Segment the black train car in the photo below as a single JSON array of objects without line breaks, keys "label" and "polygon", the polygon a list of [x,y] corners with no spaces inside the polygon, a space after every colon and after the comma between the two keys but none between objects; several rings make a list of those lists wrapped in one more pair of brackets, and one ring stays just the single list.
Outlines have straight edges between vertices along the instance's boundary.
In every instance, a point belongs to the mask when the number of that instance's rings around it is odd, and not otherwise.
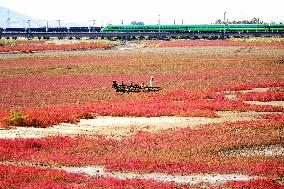
[{"label": "black train car", "polygon": [[101,32],[102,27],[90,27],[90,32]]},{"label": "black train car", "polygon": [[26,32],[26,29],[24,28],[8,28],[4,29],[5,32],[14,33],[22,32]]},{"label": "black train car", "polygon": [[69,32],[75,33],[78,32],[99,32],[101,31],[101,27],[69,27]]},{"label": "black train car", "polygon": [[48,28],[48,30],[46,31],[51,32],[60,32],[60,33],[64,32],[68,32],[68,28],[66,27],[56,27],[54,28]]},{"label": "black train car", "polygon": [[27,28],[27,31],[30,32],[46,32],[47,29],[44,27],[40,28]]},{"label": "black train car", "polygon": [[74,33],[79,32],[89,32],[89,27],[69,27],[69,32],[76,32]]}]

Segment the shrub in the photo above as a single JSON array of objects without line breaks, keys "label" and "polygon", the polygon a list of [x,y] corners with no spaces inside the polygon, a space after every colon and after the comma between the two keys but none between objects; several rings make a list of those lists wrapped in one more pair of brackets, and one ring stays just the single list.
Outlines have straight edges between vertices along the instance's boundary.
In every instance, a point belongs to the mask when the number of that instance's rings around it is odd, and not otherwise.
[{"label": "shrub", "polygon": [[16,126],[23,125],[21,126],[25,125],[25,120],[28,116],[20,112],[16,111],[11,111],[10,114],[10,116],[4,119],[5,120],[3,121],[9,125],[18,125]]}]

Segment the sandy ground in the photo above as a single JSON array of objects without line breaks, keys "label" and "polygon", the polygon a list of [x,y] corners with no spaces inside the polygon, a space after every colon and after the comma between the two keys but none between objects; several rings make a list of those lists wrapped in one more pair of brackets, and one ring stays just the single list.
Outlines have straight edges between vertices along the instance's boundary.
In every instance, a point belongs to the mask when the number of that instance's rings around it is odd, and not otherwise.
[{"label": "sandy ground", "polygon": [[224,152],[220,152],[220,154],[224,155],[235,156],[284,156],[284,144],[282,143],[283,144],[268,145],[264,146],[264,145],[252,147],[250,148],[245,148],[232,150]]},{"label": "sandy ground", "polygon": [[279,106],[284,107],[284,101],[272,101],[266,102],[252,101],[243,101],[246,103],[258,105],[264,105]]},{"label": "sandy ground", "polygon": [[174,128],[183,128],[188,127],[193,128],[203,124],[214,123],[219,123],[227,121],[241,121],[259,119],[261,114],[265,114],[270,112],[241,112],[223,111],[218,112],[219,118],[191,117],[153,117],[149,118],[145,117],[98,117],[95,119],[81,119],[79,123],[75,124],[61,123],[61,124],[46,128],[18,127],[10,127],[10,129],[0,129],[0,138],[35,138],[58,135],[68,136],[72,136],[80,134],[92,135],[97,134],[104,135],[108,137],[113,137],[118,138],[131,135],[139,131],[143,131],[154,132],[167,129]]},{"label": "sandy ground", "polygon": [[230,181],[243,181],[260,178],[261,177],[234,173],[232,174],[222,174],[214,173],[210,174],[206,173],[202,174],[193,174],[183,175],[177,174],[155,173],[147,173],[125,172],[121,172],[115,171],[111,172],[105,169],[104,166],[92,166],[72,167],[60,166],[62,167],[48,166],[42,165],[25,162],[0,162],[7,165],[7,164],[27,166],[32,166],[44,168],[48,168],[60,170],[63,170],[70,173],[81,173],[92,176],[98,176],[111,177],[119,179],[132,179],[137,178],[141,179],[152,180],[160,182],[173,182],[181,184],[196,184],[201,183],[218,184]]},{"label": "sandy ground", "polygon": [[93,176],[105,176],[112,177],[120,179],[132,179],[136,178],[145,179],[149,179],[162,182],[173,182],[183,184],[195,184],[199,183],[204,182],[212,184],[221,183],[231,181],[242,181],[259,178],[258,177],[248,176],[249,175],[235,174],[201,174],[179,175],[174,175],[159,173],[145,173],[141,174],[137,173],[131,173],[113,172],[109,172],[105,171],[103,167],[97,166],[89,166],[85,167],[62,167],[60,168],[68,172],[80,173],[84,173]]}]

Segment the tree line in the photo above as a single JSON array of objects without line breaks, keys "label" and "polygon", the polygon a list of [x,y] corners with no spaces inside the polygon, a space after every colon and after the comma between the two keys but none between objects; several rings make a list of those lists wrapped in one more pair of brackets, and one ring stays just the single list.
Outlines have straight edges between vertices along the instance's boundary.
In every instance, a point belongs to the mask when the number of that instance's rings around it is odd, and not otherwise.
[{"label": "tree line", "polygon": [[[228,20],[226,21],[219,19],[215,21],[215,24],[268,24],[266,23],[259,18],[255,17],[254,17],[250,20],[234,20],[230,21]],[[273,24],[275,24],[275,22],[270,23]]]}]

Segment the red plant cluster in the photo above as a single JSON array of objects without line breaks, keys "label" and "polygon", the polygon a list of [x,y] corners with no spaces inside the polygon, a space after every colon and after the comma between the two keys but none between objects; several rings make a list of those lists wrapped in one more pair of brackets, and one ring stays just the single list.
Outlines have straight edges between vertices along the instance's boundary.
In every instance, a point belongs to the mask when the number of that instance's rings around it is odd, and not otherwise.
[{"label": "red plant cluster", "polygon": [[14,188],[35,189],[76,189],[105,188],[125,189],[126,188],[140,188],[138,189],[147,188],[158,188],[162,189],[179,188],[187,188],[191,186],[185,185],[177,184],[169,182],[159,182],[151,180],[135,179],[120,179],[109,177],[92,177],[80,174],[70,173],[65,172],[65,171],[48,168],[38,168],[30,166],[6,165],[0,164],[0,189]]},{"label": "red plant cluster", "polygon": [[85,180],[83,176],[78,174],[69,174],[61,170],[57,170],[38,168],[27,166],[6,165],[0,164],[0,189],[15,188],[47,188],[45,189],[52,188],[77,188],[75,187],[81,188],[82,184]]},{"label": "red plant cluster", "polygon": [[156,94],[142,95],[143,98],[136,94],[137,99],[119,99],[107,101],[98,101],[93,103],[81,104],[52,105],[39,107],[15,109],[14,111],[24,114],[24,119],[13,119],[16,117],[10,116],[8,111],[0,113],[0,120],[5,121],[7,125],[45,127],[63,122],[75,123],[80,118],[91,118],[97,115],[104,116],[144,116],[148,117],[167,116],[178,116],[201,117],[217,117],[215,111],[226,110],[249,111],[247,110],[256,111],[283,111],[284,109],[280,107],[260,105],[250,105],[238,100],[229,100],[225,99],[223,94],[211,93],[198,93],[183,91],[176,91],[174,92],[167,92],[162,95]]},{"label": "red plant cluster", "polygon": [[283,83],[283,79],[281,73],[283,68],[275,61],[279,61],[280,57],[255,56],[231,55],[221,56],[203,54],[199,55],[193,55],[182,52],[182,56],[177,53],[154,53],[150,56],[146,53],[138,53],[134,51],[123,52],[117,51],[113,51],[110,53],[106,52],[102,53],[90,53],[47,55],[18,56],[0,59],[0,88],[1,94],[0,109],[8,109],[22,107],[30,107],[71,103],[88,103],[103,99],[115,99],[119,96],[111,88],[111,83],[113,79],[130,84],[132,81],[139,84],[143,83],[147,84],[151,75],[155,77],[155,85],[161,86],[164,91],[174,91],[177,89],[185,89],[191,91],[205,91],[210,88],[222,86],[249,85],[261,86],[267,83]]},{"label": "red plant cluster", "polygon": [[129,171],[133,170],[137,170],[145,172],[150,172],[154,171],[159,172],[166,172],[171,174],[174,173],[186,174],[203,173],[232,173],[244,172],[253,175],[253,174],[264,175],[269,175],[275,177],[282,176],[284,173],[284,165],[279,162],[276,163],[267,161],[263,163],[254,163],[252,162],[248,164],[234,163],[230,162],[226,163],[215,163],[196,162],[184,163],[162,162],[144,161],[134,160],[125,161],[121,161],[116,163],[111,163],[106,167],[111,170],[125,170]]},{"label": "red plant cluster", "polygon": [[[228,156],[225,152],[245,148],[278,144],[283,144],[283,112],[283,107],[252,105],[244,103],[242,98],[235,100],[226,99],[224,94],[230,94],[231,90],[251,89],[259,87],[274,88],[279,87],[279,89],[264,94],[268,100],[280,99],[275,94],[282,96],[281,88],[284,86],[282,73],[281,56],[277,50],[269,55],[258,55],[254,48],[252,53],[239,49],[238,55],[224,55],[222,47],[212,54],[199,48],[198,53],[181,51],[165,52],[147,51],[143,53],[132,51],[91,54],[45,55],[35,55],[27,57],[5,57],[0,60],[0,100],[0,124],[25,126],[44,127],[62,122],[75,122],[80,118],[89,118],[99,115],[124,116],[193,116],[216,117],[219,110],[248,111],[278,111],[278,113],[264,115],[264,120],[204,125],[194,129],[175,129],[154,133],[140,132],[135,135],[117,140],[100,136],[52,137],[37,139],[0,139],[0,161],[23,161],[29,163],[38,163],[50,165],[103,165],[111,171],[157,172],[186,174],[191,173],[241,173],[261,176],[275,180],[283,178],[284,172],[284,157],[242,156]],[[113,187],[120,188],[179,188],[171,183],[160,183],[142,180],[119,180],[111,178],[87,178],[81,175],[70,175],[64,172],[52,170],[40,170],[36,168],[5,166],[0,166],[0,187],[31,188],[109,188]],[[139,83],[146,82],[154,74],[157,85],[163,88],[162,92],[143,94],[117,94],[110,86],[113,79],[127,83],[133,81]],[[230,182],[220,186],[222,188],[253,188],[255,184],[265,188],[283,187],[264,178],[252,181],[242,182]],[[174,45],[178,46],[189,45],[215,46],[238,45],[251,45],[247,43],[220,41],[177,41],[175,42],[163,42],[165,46]]]},{"label": "red plant cluster", "polygon": [[193,46],[275,46],[284,47],[284,42],[244,42],[240,41],[220,40],[179,40],[165,41],[161,41],[157,40],[159,41],[146,41],[144,45],[152,46],[157,47],[174,47]]},{"label": "red plant cluster", "polygon": [[273,178],[277,178],[284,175],[284,161],[283,157],[237,157],[223,156],[222,152],[228,150],[260,145],[273,144],[279,144],[283,139],[283,120],[260,120],[256,121],[251,121],[231,123],[211,124],[195,129],[188,128],[172,130],[168,130],[156,133],[139,132],[131,138],[124,138],[120,140],[96,136],[91,138],[86,136],[68,137],[52,137],[37,139],[0,139],[0,161],[24,161],[54,165],[66,165],[70,166],[79,165],[105,165],[107,169],[114,170],[149,172],[178,173],[184,174],[191,173],[243,173],[253,175],[264,175]]},{"label": "red plant cluster", "polygon": [[[14,188],[37,189],[39,188],[44,189],[79,189],[102,188],[109,188],[122,189],[129,188],[146,189],[150,188],[165,189],[169,189],[173,188],[178,189],[192,188],[190,189],[204,188],[204,186],[210,186],[205,183],[197,184],[194,185],[176,184],[172,182],[159,182],[151,180],[137,179],[118,179],[110,177],[92,177],[84,175],[72,173],[67,173],[64,171],[48,168],[38,168],[30,166],[8,165],[0,164],[0,189]],[[284,186],[271,180],[267,179],[254,179],[247,181],[232,181],[210,187],[210,188],[228,188],[226,189],[235,188],[250,189],[254,188],[265,189],[271,188],[276,189],[280,189],[284,187]]]},{"label": "red plant cluster", "polygon": [[262,117],[268,119],[282,120],[283,122],[284,118],[284,113],[274,113],[270,114],[263,114]]},{"label": "red plant cluster", "polygon": [[[258,82],[247,84],[233,85],[229,85],[221,86],[210,88],[211,91],[220,92],[238,91],[243,90],[250,90],[256,88],[279,88],[284,87],[284,82],[280,81],[278,82],[273,81],[269,82],[265,82],[261,83],[261,82],[256,83]],[[274,91],[277,92],[279,91]]]},{"label": "red plant cluster", "polygon": [[[263,175],[280,176],[284,174],[284,169],[283,158],[279,157],[264,158],[248,157],[220,157],[215,153],[224,151],[263,144],[280,143],[282,139],[281,134],[283,130],[283,120],[274,121],[274,120],[241,122],[232,123],[212,124],[206,125],[197,129],[187,129],[170,130],[159,133],[161,134],[138,133],[132,141],[135,145],[139,145],[143,150],[145,157],[140,154],[123,161],[121,160],[108,163],[107,167],[112,170],[142,170],[148,172],[157,171],[171,173],[182,173],[213,172],[224,173],[241,172],[254,175],[257,174]],[[151,156],[152,152],[156,155]],[[136,146],[132,148],[137,149]]]},{"label": "red plant cluster", "polygon": [[283,189],[284,187],[284,185],[282,185],[272,180],[266,179],[252,179],[254,180],[244,181],[231,181],[221,185],[222,186],[217,186],[216,189],[236,189]]},{"label": "red plant cluster", "polygon": [[95,42],[91,42],[93,43],[85,43],[67,44],[62,44],[58,45],[56,44],[38,45],[37,46],[33,45],[29,45],[13,46],[0,46],[0,52],[11,52],[15,51],[26,52],[38,51],[57,50],[72,50],[85,49],[104,48],[110,48],[114,46],[113,44],[109,43]]},{"label": "red plant cluster", "polygon": [[242,93],[238,95],[238,99],[248,101],[252,101],[250,100],[256,101],[260,101],[264,102],[269,101],[283,101],[284,99],[284,92],[278,91],[270,91],[266,92],[252,92]]}]

